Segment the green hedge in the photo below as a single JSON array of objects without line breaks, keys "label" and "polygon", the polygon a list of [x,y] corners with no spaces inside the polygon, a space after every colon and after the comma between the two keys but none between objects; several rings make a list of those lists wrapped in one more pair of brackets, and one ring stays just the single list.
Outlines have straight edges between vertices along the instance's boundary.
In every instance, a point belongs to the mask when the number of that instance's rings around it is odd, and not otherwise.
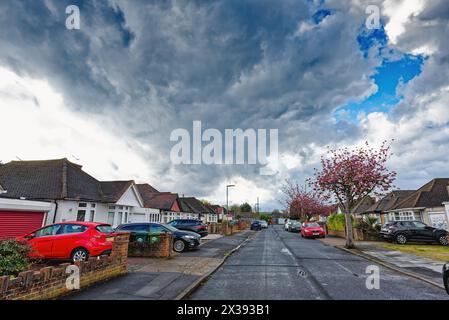
[{"label": "green hedge", "polygon": [[[327,222],[328,230],[343,231],[345,230],[345,215],[343,214],[333,214],[328,218]],[[354,220],[352,216],[351,215],[351,219],[354,226]]]},{"label": "green hedge", "polygon": [[28,257],[28,252],[29,254],[31,248],[28,245],[22,244],[14,240],[4,240],[0,242],[0,276],[17,276],[21,272],[27,270],[30,266],[30,261]]}]

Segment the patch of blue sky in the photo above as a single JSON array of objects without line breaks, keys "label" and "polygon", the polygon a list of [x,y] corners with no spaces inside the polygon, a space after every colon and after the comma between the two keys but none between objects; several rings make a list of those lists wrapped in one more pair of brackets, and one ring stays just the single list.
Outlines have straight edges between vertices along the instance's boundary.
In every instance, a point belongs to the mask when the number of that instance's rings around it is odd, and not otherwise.
[{"label": "patch of blue sky", "polygon": [[[388,38],[383,27],[373,30],[362,29],[357,38],[360,49],[363,53],[366,59],[373,48],[377,57],[381,58],[381,65],[377,67],[373,76],[371,77],[377,86],[377,91],[363,101],[359,102],[351,102],[337,108],[333,115],[336,120],[344,120],[356,123],[360,112],[366,113],[377,112],[384,112],[388,113],[393,107],[401,101],[402,96],[397,93],[397,88],[400,84],[405,85],[412,79],[420,74],[425,60],[425,56],[396,52],[388,46]],[[390,55],[393,50],[394,54]],[[382,54],[385,52],[389,54]]]}]

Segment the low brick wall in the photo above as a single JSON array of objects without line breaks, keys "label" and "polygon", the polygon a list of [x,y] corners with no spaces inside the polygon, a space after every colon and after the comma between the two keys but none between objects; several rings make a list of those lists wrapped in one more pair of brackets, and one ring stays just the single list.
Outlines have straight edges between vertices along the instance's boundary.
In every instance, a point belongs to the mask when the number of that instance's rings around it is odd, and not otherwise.
[{"label": "low brick wall", "polygon": [[[16,278],[11,278],[7,276],[0,277],[0,300],[44,300],[53,299],[73,291],[68,288],[66,283],[72,275],[68,267],[71,267],[70,263],[65,263],[55,267],[46,267],[36,271],[33,270],[20,273]],[[126,273],[127,269],[127,262],[129,234],[119,234],[114,240],[112,252],[110,256],[104,256],[97,258],[92,258],[85,262],[80,262],[75,264],[79,269],[79,284],[81,289],[99,281],[107,279]]]},{"label": "low brick wall", "polygon": [[342,238],[346,238],[345,232],[343,231],[332,230],[328,229],[328,235],[333,236],[339,237]]},{"label": "low brick wall", "polygon": [[[162,234],[151,236],[154,242],[130,242],[128,249],[128,257],[147,257],[164,258],[172,256],[174,254],[173,249],[173,236],[170,234]],[[154,239],[156,237],[158,239]]]}]

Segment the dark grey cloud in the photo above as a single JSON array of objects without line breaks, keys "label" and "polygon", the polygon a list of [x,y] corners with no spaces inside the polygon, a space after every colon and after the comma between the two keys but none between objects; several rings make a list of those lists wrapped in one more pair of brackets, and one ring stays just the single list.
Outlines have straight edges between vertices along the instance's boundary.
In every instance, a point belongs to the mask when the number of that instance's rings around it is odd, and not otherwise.
[{"label": "dark grey cloud", "polygon": [[[64,95],[67,104],[81,114],[95,114],[104,116],[104,126],[112,130],[117,126],[125,128],[131,138],[151,146],[151,152],[135,146],[135,152],[148,159],[148,165],[160,173],[161,181],[149,181],[159,189],[169,189],[182,193],[205,196],[211,193],[210,181],[219,181],[239,175],[273,189],[284,176],[260,177],[255,166],[173,166],[169,160],[169,134],[175,128],[191,128],[193,120],[202,120],[204,128],[279,128],[280,152],[298,154],[306,163],[316,155],[311,143],[320,146],[343,141],[351,142],[363,134],[357,124],[332,119],[332,112],[338,106],[351,101],[361,100],[373,91],[371,76],[380,61],[375,58],[364,58],[356,39],[365,18],[364,7],[350,7],[349,3],[334,1],[321,5],[308,1],[251,0],[201,1],[61,1],[4,1],[0,3],[0,63],[20,73],[47,80]],[[65,29],[65,6],[78,3],[81,11],[81,31]],[[312,15],[321,7],[331,8],[332,14],[318,24],[313,21]],[[305,165],[294,175],[306,176],[311,168]]]}]

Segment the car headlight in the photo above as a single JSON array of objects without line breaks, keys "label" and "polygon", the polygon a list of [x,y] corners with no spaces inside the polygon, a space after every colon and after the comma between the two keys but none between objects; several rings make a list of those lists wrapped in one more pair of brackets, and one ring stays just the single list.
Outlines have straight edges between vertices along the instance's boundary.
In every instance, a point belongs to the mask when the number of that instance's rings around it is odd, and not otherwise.
[{"label": "car headlight", "polygon": [[190,235],[186,235],[184,236],[183,237],[183,238],[188,239],[193,239],[191,240],[198,238],[196,236]]},{"label": "car headlight", "polygon": [[443,267],[443,273],[445,271],[449,271],[449,263],[446,263]]}]

